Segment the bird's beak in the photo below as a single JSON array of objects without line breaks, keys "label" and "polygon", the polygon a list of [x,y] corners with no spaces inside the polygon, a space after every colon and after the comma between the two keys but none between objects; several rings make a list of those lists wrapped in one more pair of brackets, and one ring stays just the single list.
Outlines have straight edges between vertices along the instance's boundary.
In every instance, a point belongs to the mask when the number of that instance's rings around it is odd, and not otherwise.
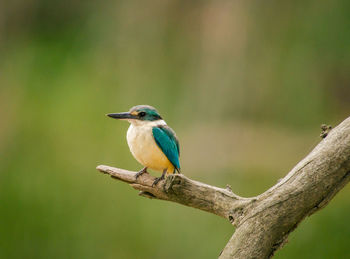
[{"label": "bird's beak", "polygon": [[138,117],[128,112],[125,112],[121,113],[111,113],[106,115],[110,117],[112,118],[119,119],[137,119]]}]

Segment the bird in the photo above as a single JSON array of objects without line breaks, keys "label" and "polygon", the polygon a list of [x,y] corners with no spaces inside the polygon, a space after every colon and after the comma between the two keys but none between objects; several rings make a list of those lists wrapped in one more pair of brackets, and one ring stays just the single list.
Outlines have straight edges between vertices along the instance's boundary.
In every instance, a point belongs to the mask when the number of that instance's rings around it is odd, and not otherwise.
[{"label": "bird", "polygon": [[155,186],[160,181],[164,179],[167,174],[176,173],[181,173],[180,163],[179,159],[180,153],[180,148],[178,139],[174,130],[171,129],[162,118],[156,109],[149,105],[138,105],[131,108],[128,112],[114,113],[106,114],[111,118],[128,121],[130,125],[127,132],[127,142],[130,150],[135,159],[144,167],[135,175],[136,179],[144,173],[148,173],[147,169],[149,168],[153,170],[162,172],[162,175],[154,180],[152,186]]}]

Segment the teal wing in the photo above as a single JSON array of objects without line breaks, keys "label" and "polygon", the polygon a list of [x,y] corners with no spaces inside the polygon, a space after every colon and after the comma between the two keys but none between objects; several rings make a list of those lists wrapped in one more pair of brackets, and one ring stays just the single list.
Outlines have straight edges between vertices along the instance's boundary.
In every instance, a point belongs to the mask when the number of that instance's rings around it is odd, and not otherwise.
[{"label": "teal wing", "polygon": [[167,157],[169,160],[173,165],[178,172],[180,170],[179,153],[180,155],[179,143],[178,141],[175,133],[170,127],[166,126],[161,126],[157,127],[154,127],[152,130],[153,136],[158,146]]}]

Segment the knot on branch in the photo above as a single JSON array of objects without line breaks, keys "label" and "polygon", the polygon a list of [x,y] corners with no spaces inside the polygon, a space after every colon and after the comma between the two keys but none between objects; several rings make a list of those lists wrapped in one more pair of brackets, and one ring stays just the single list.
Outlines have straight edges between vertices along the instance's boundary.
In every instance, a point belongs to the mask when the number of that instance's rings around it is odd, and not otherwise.
[{"label": "knot on branch", "polygon": [[322,124],[321,127],[321,131],[322,129],[320,136],[322,138],[326,138],[329,133],[332,129],[332,126],[330,125]]}]

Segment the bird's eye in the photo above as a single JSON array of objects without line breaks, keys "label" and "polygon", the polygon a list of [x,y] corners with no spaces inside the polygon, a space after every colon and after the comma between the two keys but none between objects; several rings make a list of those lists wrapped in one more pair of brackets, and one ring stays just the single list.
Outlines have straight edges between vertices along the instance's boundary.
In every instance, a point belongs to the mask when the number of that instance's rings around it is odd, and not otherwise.
[{"label": "bird's eye", "polygon": [[143,117],[147,114],[144,112],[140,112],[139,115],[141,117]]}]

